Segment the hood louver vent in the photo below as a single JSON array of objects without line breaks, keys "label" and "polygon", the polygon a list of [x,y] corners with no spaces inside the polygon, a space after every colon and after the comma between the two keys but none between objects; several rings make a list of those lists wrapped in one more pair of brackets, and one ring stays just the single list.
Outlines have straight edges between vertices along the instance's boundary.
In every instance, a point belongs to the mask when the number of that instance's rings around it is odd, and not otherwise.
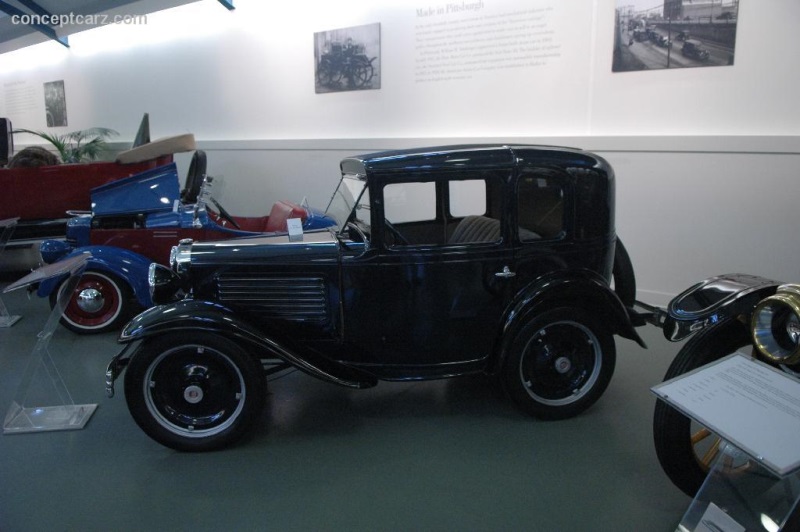
[{"label": "hood louver vent", "polygon": [[272,277],[259,274],[224,274],[217,279],[218,295],[220,301],[237,306],[247,306],[251,312],[255,312],[265,317],[296,321],[325,321],[328,317],[327,296],[323,277]]}]

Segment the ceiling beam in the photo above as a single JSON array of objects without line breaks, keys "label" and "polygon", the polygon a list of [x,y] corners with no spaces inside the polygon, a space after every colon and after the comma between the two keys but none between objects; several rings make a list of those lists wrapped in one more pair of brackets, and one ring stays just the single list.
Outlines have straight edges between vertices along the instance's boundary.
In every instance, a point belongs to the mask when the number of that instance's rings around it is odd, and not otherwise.
[{"label": "ceiling beam", "polygon": [[[69,48],[68,38],[58,36],[53,28],[47,25],[32,21],[28,26],[45,35],[49,38],[60,43],[65,47]],[[4,12],[10,16],[27,17],[31,17],[31,15],[22,11],[2,0],[0,0],[0,11]],[[18,0],[24,5],[33,11],[38,15],[46,17],[51,17],[50,13],[31,0]]]},{"label": "ceiling beam", "polygon": [[48,11],[32,0],[17,0],[17,2],[23,5],[33,12],[37,14],[49,17],[51,15]]}]

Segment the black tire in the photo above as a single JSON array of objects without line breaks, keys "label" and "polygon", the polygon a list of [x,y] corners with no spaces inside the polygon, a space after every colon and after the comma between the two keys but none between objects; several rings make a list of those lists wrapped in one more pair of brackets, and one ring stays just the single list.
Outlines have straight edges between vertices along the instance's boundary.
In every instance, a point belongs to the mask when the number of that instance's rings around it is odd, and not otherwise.
[{"label": "black tire", "polygon": [[503,368],[502,379],[507,392],[522,410],[538,418],[552,420],[572,417],[587,409],[598,400],[608,385],[614,372],[616,358],[614,341],[611,333],[601,326],[584,310],[572,308],[557,308],[540,314],[521,328],[512,341]]},{"label": "black tire", "polygon": [[[87,270],[80,278],[64,310],[60,321],[62,325],[71,331],[80,334],[97,334],[119,329],[139,306],[133,297],[131,289],[127,283],[111,273]],[[59,297],[66,287],[67,279],[50,294],[50,308],[55,308]]]},{"label": "black tire", "polygon": [[633,307],[636,300],[636,283],[634,269],[629,255],[621,240],[617,237],[613,267],[613,289],[622,302],[627,307]]},{"label": "black tire", "polygon": [[320,61],[317,72],[317,79],[320,85],[326,87],[331,87],[337,85],[341,79],[342,75],[341,69],[334,63],[334,61],[327,57],[323,57]]},{"label": "black tire", "polygon": [[124,387],[128,407],[135,421],[151,438],[168,447],[181,451],[211,451],[233,444],[244,436],[261,414],[265,403],[266,382],[263,370],[258,360],[247,353],[241,346],[226,338],[206,332],[173,332],[146,341],[131,359],[126,371]]},{"label": "black tire", "polygon": [[[713,456],[709,451],[714,452],[719,441],[719,437],[659,399],[655,407],[653,425],[654,442],[657,456],[662,468],[672,482],[688,496],[694,497],[706,478]],[[732,318],[728,318],[709,328],[702,330],[690,339],[679,352],[669,367],[664,379],[666,381],[724,357],[749,344],[750,340],[748,328],[742,323]]]},{"label": "black tire", "polygon": [[362,88],[371,80],[374,75],[373,65],[365,58],[354,58],[351,67],[351,77],[354,88]]}]

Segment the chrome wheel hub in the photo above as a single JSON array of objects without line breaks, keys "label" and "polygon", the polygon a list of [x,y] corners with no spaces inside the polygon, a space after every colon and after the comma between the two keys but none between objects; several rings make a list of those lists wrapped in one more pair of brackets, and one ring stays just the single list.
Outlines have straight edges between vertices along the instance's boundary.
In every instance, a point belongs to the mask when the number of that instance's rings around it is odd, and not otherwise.
[{"label": "chrome wheel hub", "polygon": [[196,404],[202,401],[204,396],[203,391],[200,387],[195,385],[191,385],[184,389],[183,395],[185,400],[189,403]]},{"label": "chrome wheel hub", "polygon": [[555,362],[554,366],[556,371],[561,374],[565,374],[569,372],[572,367],[572,363],[569,358],[565,357],[559,357]]},{"label": "chrome wheel hub", "polygon": [[94,288],[85,288],[78,293],[76,300],[78,306],[83,312],[90,313],[94,313],[100,311],[103,307],[105,303],[104,297],[100,291]]}]

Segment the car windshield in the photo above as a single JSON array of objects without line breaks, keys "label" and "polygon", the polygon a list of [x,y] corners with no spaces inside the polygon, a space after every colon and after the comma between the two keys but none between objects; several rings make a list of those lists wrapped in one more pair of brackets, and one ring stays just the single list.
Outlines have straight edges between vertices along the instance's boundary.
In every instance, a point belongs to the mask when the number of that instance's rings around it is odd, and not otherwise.
[{"label": "car windshield", "polygon": [[344,228],[351,217],[351,214],[355,211],[354,219],[360,222],[364,225],[369,226],[369,199],[366,190],[366,181],[360,178],[356,175],[349,174],[345,174],[342,178],[333,195],[326,210],[326,214],[335,220],[340,230]]}]

